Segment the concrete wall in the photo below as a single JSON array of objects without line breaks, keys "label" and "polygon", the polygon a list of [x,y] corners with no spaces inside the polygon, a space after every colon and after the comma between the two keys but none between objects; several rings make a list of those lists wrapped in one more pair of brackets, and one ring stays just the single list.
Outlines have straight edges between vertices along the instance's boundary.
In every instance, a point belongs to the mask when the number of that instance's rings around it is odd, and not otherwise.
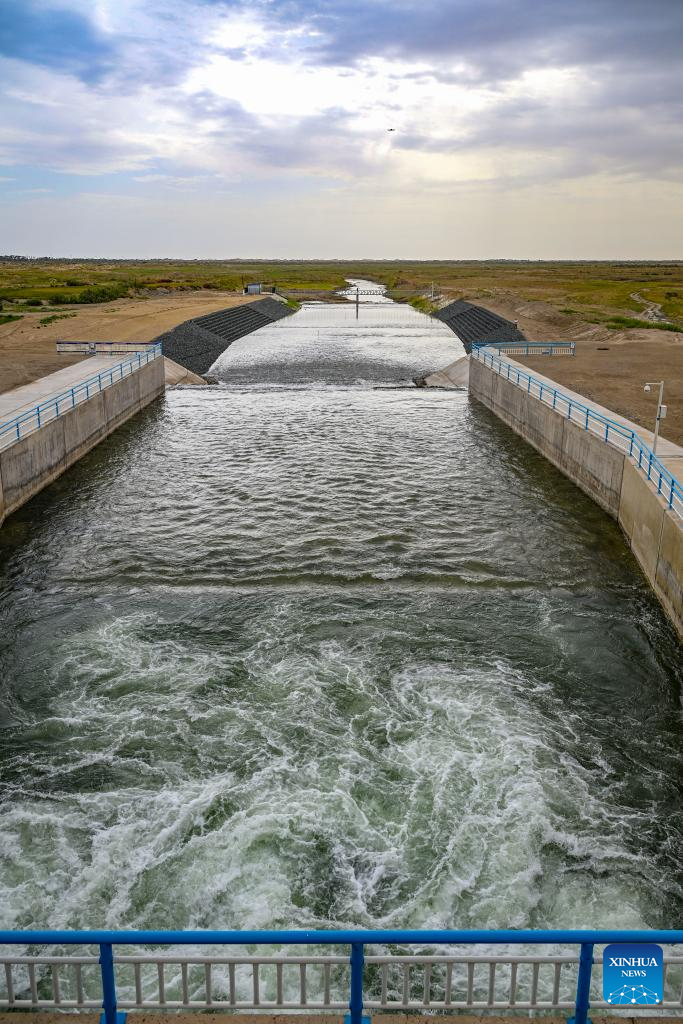
[{"label": "concrete wall", "polygon": [[0,452],[0,522],[60,475],[100,441],[164,391],[164,359],[156,358],[122,380],[116,383]]},{"label": "concrete wall", "polygon": [[533,446],[614,518],[618,521],[634,554],[660,602],[683,639],[683,526],[678,516],[671,512],[644,475],[620,452],[541,402],[476,359],[470,359],[469,393],[485,405],[517,433]]}]

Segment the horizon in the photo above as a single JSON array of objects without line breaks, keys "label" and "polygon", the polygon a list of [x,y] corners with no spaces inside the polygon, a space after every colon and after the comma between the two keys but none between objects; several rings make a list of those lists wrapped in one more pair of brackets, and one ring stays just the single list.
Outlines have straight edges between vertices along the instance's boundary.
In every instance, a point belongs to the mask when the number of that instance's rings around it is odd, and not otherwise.
[{"label": "horizon", "polygon": [[408,265],[421,264],[434,264],[439,265],[477,263],[576,264],[592,265],[597,264],[662,265],[683,265],[683,258],[661,258],[657,259],[641,258],[628,259],[612,258],[517,258],[501,257],[463,258],[373,257],[307,257],[243,256],[213,257],[190,257],[159,255],[147,257],[126,256],[36,255],[13,253],[0,256],[0,262],[23,261],[33,262],[46,261],[61,262],[72,261],[134,263],[217,263],[228,264],[243,263],[254,264],[293,263],[376,264],[399,263]]}]

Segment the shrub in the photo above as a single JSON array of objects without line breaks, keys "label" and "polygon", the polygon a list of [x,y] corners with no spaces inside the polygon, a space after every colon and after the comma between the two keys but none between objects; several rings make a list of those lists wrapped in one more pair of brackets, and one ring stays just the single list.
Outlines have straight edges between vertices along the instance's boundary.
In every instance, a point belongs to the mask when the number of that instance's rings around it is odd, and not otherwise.
[{"label": "shrub", "polygon": [[56,321],[68,318],[77,316],[76,312],[67,312],[69,313],[55,314],[41,318],[39,322],[40,326],[48,325]]},{"label": "shrub", "polygon": [[643,320],[636,318],[617,316],[613,316],[604,324],[608,328],[614,330],[637,328],[644,329],[655,329],[678,333],[683,333],[683,327],[668,322]]},{"label": "shrub", "polygon": [[77,296],[68,301],[80,303],[100,303],[112,301],[124,297],[128,294],[128,287],[118,284],[113,285],[93,286],[85,289]]}]

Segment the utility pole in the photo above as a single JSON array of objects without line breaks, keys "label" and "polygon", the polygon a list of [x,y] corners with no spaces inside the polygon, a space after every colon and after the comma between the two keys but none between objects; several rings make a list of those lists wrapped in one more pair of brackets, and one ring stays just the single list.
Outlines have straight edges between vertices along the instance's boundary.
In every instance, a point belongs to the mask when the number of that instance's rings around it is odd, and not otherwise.
[{"label": "utility pole", "polygon": [[666,418],[667,408],[663,403],[664,380],[657,382],[647,382],[644,387],[644,392],[649,392],[653,386],[659,386],[659,392],[655,427],[652,453],[656,454],[661,419]]}]

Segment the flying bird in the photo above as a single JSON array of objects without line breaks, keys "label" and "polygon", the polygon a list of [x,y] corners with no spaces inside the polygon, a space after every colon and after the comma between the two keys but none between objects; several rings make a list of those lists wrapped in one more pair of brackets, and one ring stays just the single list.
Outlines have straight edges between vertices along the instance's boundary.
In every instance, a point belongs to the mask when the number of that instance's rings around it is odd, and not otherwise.
[{"label": "flying bird", "polygon": [[387,132],[393,132],[397,129],[393,128],[389,128],[388,127]]}]

